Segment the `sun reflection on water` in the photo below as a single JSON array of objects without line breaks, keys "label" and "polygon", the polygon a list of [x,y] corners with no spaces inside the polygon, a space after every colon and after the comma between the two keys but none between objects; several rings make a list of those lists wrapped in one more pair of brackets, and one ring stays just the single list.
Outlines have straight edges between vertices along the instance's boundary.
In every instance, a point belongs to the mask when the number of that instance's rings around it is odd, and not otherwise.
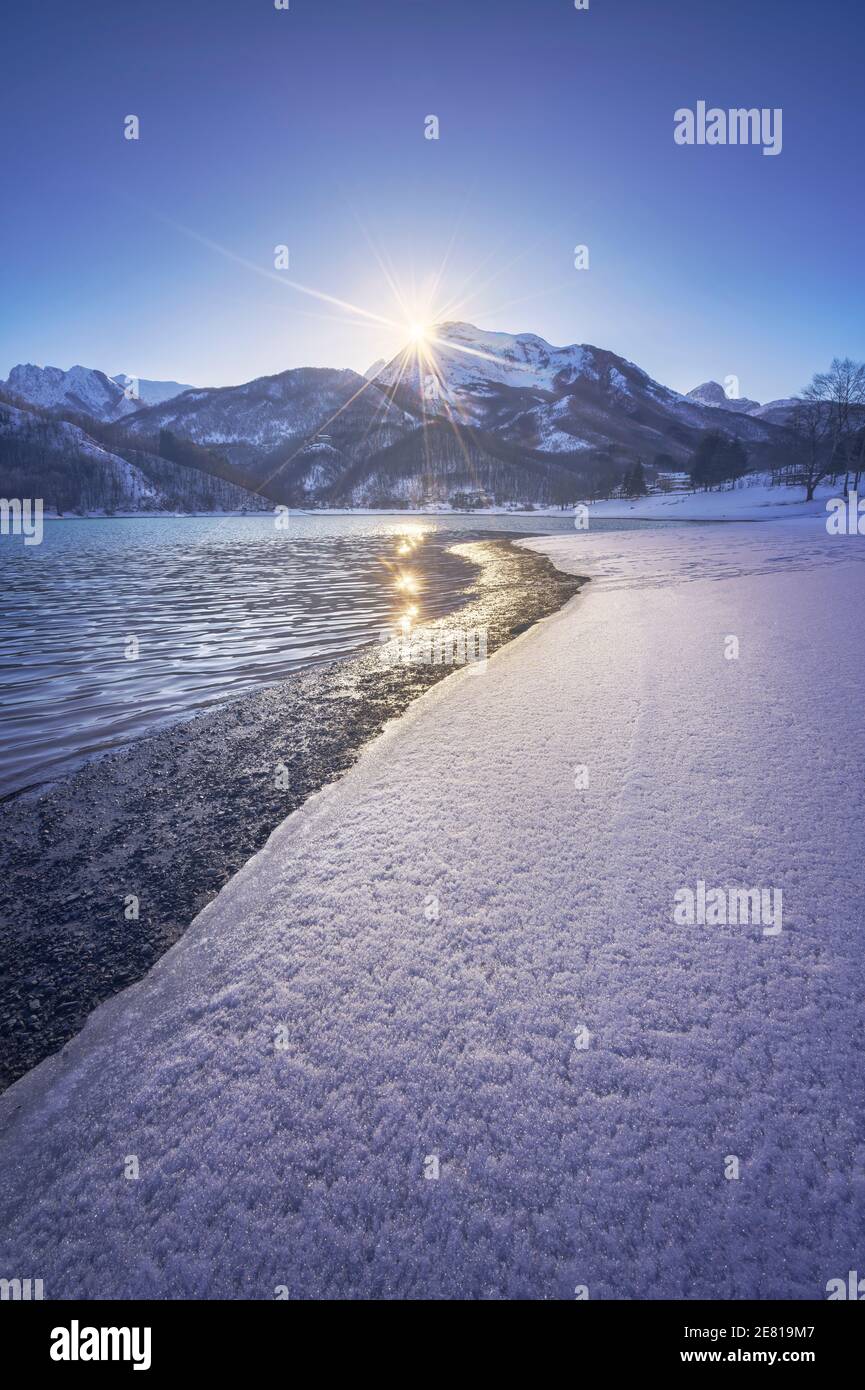
[{"label": "sun reflection on water", "polygon": [[[427,535],[435,532],[436,528],[432,525],[414,522],[410,524],[397,524],[389,530],[388,535],[393,542],[393,556],[381,555],[381,562],[392,575],[393,587],[397,594],[420,601],[425,586],[422,573],[404,566],[404,561],[415,554],[422,545]],[[421,611],[419,601],[407,603],[394,613],[392,624],[406,634],[410,632]]]}]

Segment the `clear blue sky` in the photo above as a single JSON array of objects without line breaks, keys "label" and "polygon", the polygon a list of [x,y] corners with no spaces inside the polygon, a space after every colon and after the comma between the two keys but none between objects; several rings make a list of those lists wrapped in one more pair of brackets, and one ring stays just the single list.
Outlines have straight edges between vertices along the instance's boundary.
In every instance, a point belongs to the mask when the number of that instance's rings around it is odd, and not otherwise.
[{"label": "clear blue sky", "polygon": [[[0,375],[26,360],[219,386],[300,365],[366,366],[402,346],[402,328],[359,318],[279,283],[287,278],[399,322],[404,318],[370,245],[407,292],[433,275],[453,242],[439,297],[477,294],[457,314],[490,329],[537,332],[555,343],[588,342],[619,352],[678,390],[735,373],[745,394],[764,400],[793,392],[836,353],[865,357],[862,154],[865,143],[865,16],[858,0],[591,0],[589,12],[576,12],[571,0],[294,0],[284,13],[269,0],[44,0],[6,7],[3,33]],[[715,106],[783,107],[783,152],[773,159],[750,147],[682,148],[673,142],[673,111],[702,99]],[[277,243],[291,247],[290,275],[269,276]],[[139,142],[123,140],[123,118],[134,113],[142,120]],[[590,271],[573,269],[575,244],[590,247]],[[440,141],[424,140],[424,117],[440,118]]]}]

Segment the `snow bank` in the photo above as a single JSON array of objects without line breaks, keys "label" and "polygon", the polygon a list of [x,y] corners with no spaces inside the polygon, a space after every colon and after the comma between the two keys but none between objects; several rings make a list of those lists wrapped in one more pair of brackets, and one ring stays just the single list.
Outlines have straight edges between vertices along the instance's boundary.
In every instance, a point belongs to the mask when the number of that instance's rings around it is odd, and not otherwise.
[{"label": "snow bank", "polygon": [[840,495],[837,489],[825,484],[817,489],[815,498],[809,503],[804,501],[805,491],[803,487],[771,487],[767,477],[756,482],[745,481],[731,490],[721,491],[660,494],[637,499],[610,499],[590,504],[592,516],[608,518],[652,519],[677,521],[692,520],[696,521],[791,519],[798,517],[826,517],[826,498]]},{"label": "snow bank", "polygon": [[[352,771],[289,818],[144,981],[101,1008],[75,1042],[12,1088],[0,1101],[2,1274],[43,1278],[47,1297],[442,1297],[570,1299],[579,1285],[593,1298],[824,1298],[827,1281],[861,1265],[865,1209],[861,995],[863,542],[804,523],[546,538],[531,543],[571,570],[597,576],[583,596],[475,669],[440,684],[374,743]],[[672,920],[674,893],[699,881],[781,888],[785,929],[774,937],[755,927],[678,927]],[[735,634],[739,659],[724,657]]]}]

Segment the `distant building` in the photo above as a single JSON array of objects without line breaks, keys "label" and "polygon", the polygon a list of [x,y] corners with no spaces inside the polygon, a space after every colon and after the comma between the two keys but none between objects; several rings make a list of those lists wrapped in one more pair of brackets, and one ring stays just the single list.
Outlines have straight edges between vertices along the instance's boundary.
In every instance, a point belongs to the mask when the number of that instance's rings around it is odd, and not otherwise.
[{"label": "distant building", "polygon": [[495,505],[495,499],[483,490],[476,489],[457,492],[451,496],[450,503],[453,508],[464,510],[490,507]]},{"label": "distant building", "polygon": [[650,491],[657,493],[691,492],[693,488],[688,472],[683,471],[659,471],[653,484],[650,485]]}]

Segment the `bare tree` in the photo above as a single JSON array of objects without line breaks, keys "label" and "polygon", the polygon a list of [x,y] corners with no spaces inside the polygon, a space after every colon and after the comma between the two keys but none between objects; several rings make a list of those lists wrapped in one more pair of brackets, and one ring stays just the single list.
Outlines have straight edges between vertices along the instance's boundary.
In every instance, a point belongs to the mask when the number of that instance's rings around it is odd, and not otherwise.
[{"label": "bare tree", "polygon": [[812,501],[817,485],[830,474],[832,467],[832,451],[829,446],[830,432],[830,414],[826,401],[812,382],[796,399],[791,422],[799,447],[801,461],[800,482],[806,487],[806,501]]},{"label": "bare tree", "polygon": [[865,423],[865,363],[857,363],[847,357],[842,359],[835,358],[827,372],[817,373],[803,395],[823,403],[827,413],[829,438],[831,450],[831,468],[837,477],[843,467],[845,473],[845,493],[849,492],[853,479],[857,487],[862,472],[865,453],[865,439],[860,439],[860,431]]}]

